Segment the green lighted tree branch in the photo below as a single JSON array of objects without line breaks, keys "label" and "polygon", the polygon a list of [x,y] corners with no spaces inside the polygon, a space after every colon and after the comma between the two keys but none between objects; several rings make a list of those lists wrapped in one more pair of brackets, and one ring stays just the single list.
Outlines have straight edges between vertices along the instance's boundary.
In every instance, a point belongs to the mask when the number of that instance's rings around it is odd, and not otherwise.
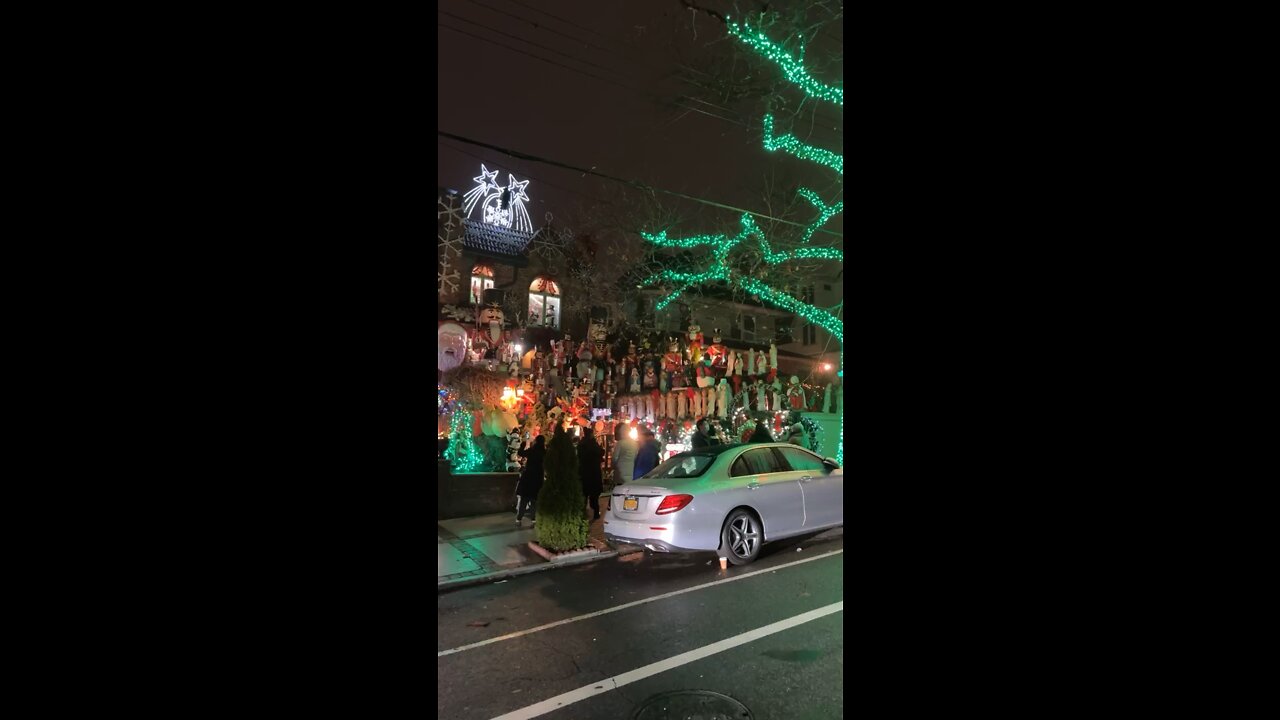
[{"label": "green lighted tree branch", "polygon": [[[734,250],[748,247],[753,240],[768,267],[795,260],[825,260],[843,262],[843,253],[840,249],[808,246],[814,234],[844,209],[842,201],[829,205],[813,190],[802,188],[797,192],[819,212],[800,235],[800,246],[786,251],[774,251],[765,232],[759,228],[751,214],[745,212],[740,220],[741,230],[734,236],[721,234],[671,238],[665,230],[654,233],[642,232],[641,237],[658,247],[686,249],[705,246],[711,250],[710,266],[698,272],[663,269],[641,281],[644,286],[661,285],[675,288],[657,303],[656,309],[661,310],[691,289],[712,282],[720,282],[749,293],[769,304],[795,313],[826,330],[843,346],[843,320],[831,312],[800,300],[736,268],[731,256]],[[725,18],[728,32],[763,58],[780,68],[786,80],[810,98],[844,108],[842,87],[821,82],[809,73],[803,60],[803,45],[793,54],[748,23],[739,23]],[[804,143],[793,134],[776,135],[772,113],[763,117],[763,146],[769,152],[780,151],[834,171],[843,179],[843,155]],[[837,443],[836,458],[843,460],[843,420],[841,416],[841,436]],[[839,375],[843,378],[843,350]]]}]

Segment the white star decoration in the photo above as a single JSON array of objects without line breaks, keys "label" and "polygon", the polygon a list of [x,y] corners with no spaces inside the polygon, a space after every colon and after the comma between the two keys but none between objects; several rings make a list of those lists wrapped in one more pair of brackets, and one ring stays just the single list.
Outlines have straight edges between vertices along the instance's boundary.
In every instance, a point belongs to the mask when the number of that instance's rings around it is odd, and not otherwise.
[{"label": "white star decoration", "polygon": [[[473,179],[476,184],[464,197],[463,211],[469,219],[478,204],[481,208],[481,220],[486,223],[523,232],[532,232],[532,226],[524,203],[530,199],[525,190],[530,180],[517,181],[512,173],[508,173],[508,185],[504,187],[497,184],[496,180],[499,170],[490,171],[482,163],[481,174]],[[504,205],[504,192],[506,196]]]},{"label": "white star decoration", "polygon": [[491,191],[497,192],[501,189],[495,181],[499,170],[489,171],[482,163],[481,168],[481,175],[472,179],[477,185],[469,190],[464,197],[465,204],[464,211],[469,217],[477,202],[483,198],[487,200]]},{"label": "white star decoration", "polygon": [[472,179],[476,182],[486,186],[486,189],[491,189],[495,190],[499,189],[496,179],[499,171],[495,170],[490,173],[482,163],[481,169],[482,171],[481,175]]},{"label": "white star decoration", "polygon": [[529,184],[530,180],[520,181],[516,181],[513,175],[509,174],[509,183],[507,187],[511,192],[511,200],[512,204],[518,201],[526,201],[530,198],[524,193],[524,188]]}]

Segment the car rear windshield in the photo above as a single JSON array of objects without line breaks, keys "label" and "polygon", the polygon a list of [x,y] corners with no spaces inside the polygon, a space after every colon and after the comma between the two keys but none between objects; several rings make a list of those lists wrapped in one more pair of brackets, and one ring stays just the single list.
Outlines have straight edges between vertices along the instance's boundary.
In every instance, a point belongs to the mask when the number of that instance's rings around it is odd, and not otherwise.
[{"label": "car rear windshield", "polygon": [[695,477],[702,475],[718,456],[714,454],[681,454],[666,460],[644,476],[647,479]]}]

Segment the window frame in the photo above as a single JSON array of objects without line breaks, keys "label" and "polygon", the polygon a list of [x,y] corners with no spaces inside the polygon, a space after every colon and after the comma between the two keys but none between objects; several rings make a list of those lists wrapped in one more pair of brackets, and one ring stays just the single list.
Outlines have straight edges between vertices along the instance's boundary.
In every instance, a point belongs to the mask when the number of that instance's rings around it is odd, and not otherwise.
[{"label": "window frame", "polygon": [[[491,266],[480,263],[476,263],[473,267],[471,271],[469,288],[470,304],[475,305],[480,305],[483,301],[484,291],[494,287],[494,272]],[[481,288],[477,295],[476,293],[476,286],[478,280]]]},{"label": "window frame", "polygon": [[788,456],[788,452],[796,452],[810,459],[817,464],[817,468],[812,469],[819,470],[825,474],[830,472],[830,468],[826,464],[821,457],[809,450],[798,446],[792,446],[783,448],[773,448],[781,454],[783,460],[790,469],[790,471],[803,472],[809,472],[811,469],[799,468],[795,467]]},{"label": "window frame", "polygon": [[[541,298],[541,309],[538,323],[529,323],[529,327],[544,327],[558,330],[561,326],[561,314],[563,302],[563,297],[559,291],[559,283],[550,276],[543,274],[535,277],[530,283],[526,308],[530,308],[534,298]],[[554,298],[555,304],[554,323],[548,322],[548,314],[549,298]],[[543,288],[540,292],[532,289],[539,280],[543,281]],[[558,292],[549,292],[548,289],[554,289]]]},{"label": "window frame", "polygon": [[[790,466],[776,452],[776,448],[768,447],[757,447],[747,449],[735,459],[735,465],[740,459],[744,463],[749,471],[748,475],[770,475],[790,471],[786,469]],[[751,464],[747,459],[747,455],[758,452],[764,452],[773,458],[771,466],[775,468],[773,469],[761,472],[753,471]]]}]

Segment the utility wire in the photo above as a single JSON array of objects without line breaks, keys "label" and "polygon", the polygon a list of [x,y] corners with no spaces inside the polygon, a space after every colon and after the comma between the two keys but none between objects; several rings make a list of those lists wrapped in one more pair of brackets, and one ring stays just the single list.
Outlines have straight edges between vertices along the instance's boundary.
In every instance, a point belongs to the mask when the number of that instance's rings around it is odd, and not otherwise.
[{"label": "utility wire", "polygon": [[[650,193],[659,192],[717,208],[750,215],[760,218],[807,229],[809,225],[768,215],[674,191],[653,187],[639,181],[620,178],[590,169],[580,167],[548,159],[438,130],[438,135],[468,144],[493,150],[515,158],[541,163],[599,177],[641,189]],[[843,233],[839,233],[821,227],[816,231],[843,239]]]},{"label": "utility wire", "polygon": [[[620,83],[615,80],[566,65],[496,41],[443,23],[438,23],[438,27],[456,32],[497,46],[539,61],[593,78],[628,91],[633,94],[627,96],[638,103],[644,104],[636,95],[646,97],[660,106],[664,103],[655,96],[642,90]],[[727,122],[749,128],[753,126],[739,120],[722,116],[677,102],[673,104],[679,108],[695,112]]]},{"label": "utility wire", "polygon": [[[466,22],[489,31],[588,66],[599,67],[596,63],[578,57],[532,41],[522,37],[494,29],[490,26],[444,10],[437,10],[440,14]],[[741,121],[742,115],[733,109],[698,98],[688,98],[717,109],[726,114],[737,118],[725,117],[696,108],[689,108],[686,104],[677,106],[747,127],[751,127],[749,124]],[[482,37],[448,25],[442,25],[442,27],[459,32],[506,49],[553,64],[558,64],[522,50],[498,43],[488,38]],[[558,66],[619,86],[636,93],[656,99],[652,94],[631,86],[620,83],[613,79],[604,77],[562,65]],[[529,19],[514,15],[510,15],[514,19],[528,22],[536,27],[556,33],[576,42],[581,42],[600,49],[611,54],[617,54],[615,50],[611,50],[554,30]],[[834,126],[835,120],[823,115],[818,117],[823,122],[818,127],[842,136],[842,130]],[[623,61],[646,66],[661,74],[661,70],[649,64],[628,59],[619,55]],[[476,5],[500,12],[497,8],[477,2]],[[608,68],[604,68],[616,72],[621,72]]]},{"label": "utility wire", "polygon": [[[599,204],[614,204],[616,201],[599,198],[561,185],[541,177],[522,172],[522,176],[564,191],[578,195]],[[490,159],[438,139],[438,145],[489,164]]]}]

